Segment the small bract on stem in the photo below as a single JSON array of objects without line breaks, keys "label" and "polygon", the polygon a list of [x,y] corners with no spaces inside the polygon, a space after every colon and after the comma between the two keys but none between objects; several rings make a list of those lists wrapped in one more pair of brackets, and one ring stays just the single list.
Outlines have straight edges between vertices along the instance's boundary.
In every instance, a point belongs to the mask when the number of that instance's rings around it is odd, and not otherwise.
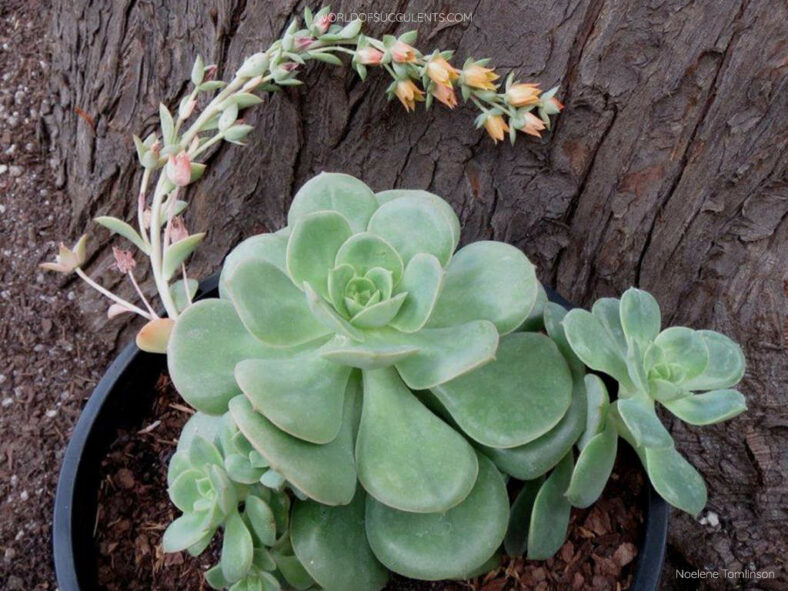
[{"label": "small bract on stem", "polygon": [[[217,69],[215,65],[206,65],[198,55],[191,72],[192,90],[181,99],[175,115],[163,104],[159,106],[160,134],[152,133],[144,141],[134,135],[134,144],[143,169],[137,199],[137,229],[117,218],[105,216],[95,218],[97,222],[128,240],[148,257],[154,285],[167,316],[174,321],[181,312],[170,284],[174,269],[180,269],[187,303],[192,303],[185,262],[202,239],[203,234],[173,236],[173,222],[187,204],[177,199],[181,190],[202,176],[206,164],[195,161],[222,140],[240,145],[252,129],[239,116],[241,111],[263,101],[255,92],[277,91],[283,87],[301,84],[297,77],[299,70],[309,59],[342,66],[339,55],[350,55],[353,68],[364,80],[369,67],[381,66],[393,79],[386,92],[389,98],[397,97],[407,111],[414,110],[417,102],[424,102],[429,109],[434,98],[451,109],[457,105],[456,91],[481,110],[476,127],[484,127],[495,142],[503,139],[507,130],[513,143],[518,130],[539,137],[540,131],[550,126],[550,115],[559,113],[563,106],[555,97],[557,87],[541,94],[537,84],[516,82],[510,73],[502,93],[495,82],[499,77],[485,60],[468,59],[460,70],[449,63],[453,52],[436,50],[425,55],[413,46],[417,32],[411,31],[397,37],[386,35],[378,39],[361,34],[361,20],[354,20],[344,26],[334,25],[330,8],[325,7],[314,15],[306,8],[303,29],[295,18],[283,36],[266,50],[247,58],[229,83],[212,79]],[[131,274],[131,280],[147,311],[100,287],[81,270],[77,273],[89,285],[113,301],[109,314],[116,315],[119,306],[152,321],[159,318]],[[76,271],[78,266],[61,267],[56,264],[44,264],[44,268],[68,273]],[[201,95],[217,92],[201,111],[197,105]],[[151,197],[148,188],[158,174]],[[149,348],[153,345],[142,342],[141,346]]]}]

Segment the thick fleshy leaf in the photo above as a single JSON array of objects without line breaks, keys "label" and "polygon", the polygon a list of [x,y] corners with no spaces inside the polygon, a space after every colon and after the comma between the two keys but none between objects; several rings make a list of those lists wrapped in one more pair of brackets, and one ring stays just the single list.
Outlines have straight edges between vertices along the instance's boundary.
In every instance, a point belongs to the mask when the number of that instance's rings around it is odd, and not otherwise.
[{"label": "thick fleshy leaf", "polygon": [[356,443],[356,465],[359,480],[369,494],[384,504],[404,511],[424,513],[444,511],[458,504],[469,494],[477,477],[478,465],[475,452],[459,434],[431,412],[410,392],[393,368],[363,371],[363,405]]},{"label": "thick fleshy leaf", "polygon": [[583,363],[577,356],[572,349],[566,336],[562,322],[568,311],[561,306],[552,302],[548,302],[544,304],[543,317],[543,321],[544,327],[548,335],[555,343],[567,362],[572,373],[574,379],[582,378],[585,373],[585,367]]},{"label": "thick fleshy leaf", "polygon": [[625,359],[618,344],[595,315],[582,309],[573,309],[566,314],[563,321],[563,326],[567,339],[573,350],[583,363],[592,369],[606,373],[621,383],[624,389],[630,390],[634,388],[630,379]]},{"label": "thick fleshy leaf", "polygon": [[626,355],[627,349],[626,337],[621,323],[620,308],[620,301],[615,298],[599,298],[593,305],[591,310],[594,316],[598,319],[610,336],[618,348],[622,356]]},{"label": "thick fleshy leaf", "polygon": [[361,232],[365,230],[372,215],[378,207],[378,203],[373,192],[361,181],[349,175],[337,173],[322,173],[306,182],[296,194],[288,212],[288,226],[294,226],[300,219],[313,212],[327,210],[333,210],[343,215],[348,221],[354,233]]},{"label": "thick fleshy leaf", "polygon": [[336,257],[336,265],[349,264],[354,268],[358,275],[362,276],[372,269],[377,267],[385,269],[392,273],[393,284],[397,285],[402,276],[404,268],[402,259],[393,246],[380,237],[367,232],[363,232],[354,235],[342,245]]},{"label": "thick fleshy leaf", "polygon": [[725,389],[712,391],[702,394],[695,394],[663,403],[666,408],[683,421],[693,425],[709,425],[730,419],[745,411],[747,407],[744,396],[736,390]]},{"label": "thick fleshy leaf", "polygon": [[394,328],[403,332],[415,332],[421,329],[427,322],[437,301],[443,281],[443,270],[437,258],[428,254],[417,254],[411,258],[405,269],[402,280],[398,286],[398,291],[407,292],[408,296],[394,319],[390,324]]},{"label": "thick fleshy leaf", "polygon": [[544,474],[552,468],[569,452],[584,430],[586,418],[586,396],[583,380],[575,380],[570,407],[559,423],[547,433],[535,440],[525,445],[507,449],[501,449],[482,447],[482,451],[504,472],[522,480],[532,480]]},{"label": "thick fleshy leaf", "polygon": [[622,296],[620,302],[620,311],[621,325],[627,338],[645,343],[653,341],[660,332],[661,317],[658,303],[652,295],[645,291],[630,287]]},{"label": "thick fleshy leaf", "polygon": [[650,397],[657,401],[664,403],[671,400],[689,395],[690,393],[674,383],[664,379],[655,379],[651,378],[648,383],[648,392]]},{"label": "thick fleshy leaf", "polygon": [[547,295],[544,288],[540,282],[538,284],[536,301],[528,316],[518,329],[519,330],[529,332],[540,332],[544,327],[544,315],[545,307],[548,302]]},{"label": "thick fleshy leaf", "polygon": [[286,257],[287,271],[294,283],[300,285],[307,281],[324,299],[329,297],[328,275],[333,267],[336,255],[342,245],[353,234],[348,221],[340,214],[335,211],[319,211],[304,216],[293,228],[288,243]]},{"label": "thick fleshy leaf", "polygon": [[298,438],[314,443],[327,443],[335,438],[339,432],[342,423],[344,400],[351,369],[323,359],[315,349],[286,359],[269,360],[253,359],[240,362],[235,369],[236,381],[253,406],[280,429]]},{"label": "thick fleshy leaf", "polygon": [[665,428],[656,414],[653,402],[643,396],[635,398],[620,399],[614,403],[616,405],[618,414],[625,424],[638,446],[649,448],[668,448],[674,445],[671,435]]},{"label": "thick fleshy leaf", "polygon": [[532,560],[545,560],[551,557],[563,544],[565,540],[571,511],[571,505],[564,495],[571,478],[573,466],[572,452],[566,454],[543,484],[535,499],[532,511],[527,546],[527,559]]},{"label": "thick fleshy leaf", "polygon": [[170,279],[176,271],[180,269],[182,264],[192,253],[203,239],[205,235],[204,233],[199,233],[188,236],[165,247],[162,263],[162,274],[166,279]]},{"label": "thick fleshy leaf", "polygon": [[212,442],[215,441],[223,425],[224,417],[222,416],[211,415],[198,411],[191,416],[184,425],[178,438],[177,446],[176,450],[180,452],[188,450],[193,440],[198,436]]},{"label": "thick fleshy leaf", "polygon": [[646,468],[651,482],[658,493],[670,504],[694,516],[698,515],[705,505],[707,498],[706,486],[703,479],[694,467],[674,448],[654,449],[644,449]]},{"label": "thick fleshy leaf", "polygon": [[241,320],[248,330],[263,343],[276,347],[289,347],[312,341],[328,334],[328,330],[314,318],[300,289],[294,285],[288,276],[274,265],[262,260],[250,259],[238,264],[233,273],[225,278],[226,290]]},{"label": "thick fleshy leaf", "polygon": [[686,327],[670,327],[663,331],[656,337],[654,344],[660,352],[658,364],[677,365],[683,369],[683,377],[682,384],[687,380],[702,374],[708,365],[709,359],[709,352],[702,337],[698,332]]},{"label": "thick fleshy leaf", "polygon": [[428,389],[460,376],[494,359],[498,343],[498,333],[493,324],[487,321],[475,321],[453,327],[436,329],[425,329],[409,334],[391,330],[385,333],[385,339],[393,345],[404,345],[420,348],[419,352],[397,363],[396,367],[406,384],[413,389]]},{"label": "thick fleshy leaf", "polygon": [[364,527],[365,517],[366,495],[359,489],[350,505],[329,507],[310,501],[300,501],[294,505],[291,529],[291,537],[295,554],[314,580],[326,591],[345,591],[351,589],[361,591],[376,591],[384,586],[388,578],[388,572],[376,559],[368,544]]},{"label": "thick fleshy leaf", "polygon": [[453,242],[453,250],[456,249],[460,239],[460,223],[458,218],[451,205],[440,197],[432,193],[421,190],[409,190],[396,189],[376,193],[375,196],[378,202],[383,205],[393,200],[405,197],[412,198],[424,202],[429,202],[431,206],[440,211],[445,218],[452,230]]},{"label": "thick fleshy leaf", "polygon": [[248,496],[245,500],[244,513],[248,520],[253,531],[261,543],[266,546],[272,546],[276,540],[276,525],[274,516],[272,511],[268,504],[257,496]]},{"label": "thick fleshy leaf", "polygon": [[167,357],[169,374],[180,395],[192,406],[205,413],[220,414],[225,412],[230,399],[241,393],[234,378],[234,368],[239,361],[249,358],[265,358],[274,355],[274,350],[264,345],[249,333],[239,319],[232,304],[226,300],[210,299],[198,302],[191,306],[178,318],[170,338]]},{"label": "thick fleshy leaf", "polygon": [[239,396],[230,401],[230,411],[237,425],[257,451],[264,457],[271,467],[311,498],[328,505],[341,505],[351,502],[356,486],[356,474],[353,453],[353,420],[360,388],[355,378],[349,381],[342,428],[339,434],[332,442],[322,445],[317,445],[295,438],[280,430],[264,417],[255,411],[247,398]]},{"label": "thick fleshy leaf", "polygon": [[570,404],[573,384],[568,365],[552,340],[542,334],[517,332],[503,337],[497,350],[495,360],[468,374],[435,387],[433,391],[464,432],[473,439],[486,446],[505,448],[523,445],[538,438],[554,427],[565,414]]},{"label": "thick fleshy leaf", "polygon": [[524,482],[521,489],[511,507],[508,530],[504,542],[504,547],[508,556],[523,556],[526,552],[528,535],[532,511],[534,502],[543,482],[542,477]]},{"label": "thick fleshy leaf", "polygon": [[223,577],[229,582],[234,582],[246,577],[252,565],[253,553],[253,543],[251,534],[237,511],[233,511],[227,518],[224,528],[223,542],[221,552],[220,561]]},{"label": "thick fleshy leaf", "polygon": [[584,508],[588,507],[600,497],[612,472],[616,457],[618,436],[613,424],[609,422],[602,432],[595,435],[582,450],[573,471],[570,484],[566,493],[566,497],[573,506]]},{"label": "thick fleshy leaf", "polygon": [[178,280],[169,286],[169,292],[174,301],[176,309],[180,312],[184,311],[190,304],[200,285],[196,279],[188,279],[186,283],[182,280]]},{"label": "thick fleshy leaf", "polygon": [[193,512],[195,503],[201,496],[197,484],[197,480],[203,476],[202,471],[195,469],[191,469],[180,473],[168,487],[168,495],[175,506],[183,512]]},{"label": "thick fleshy leaf", "polygon": [[169,525],[163,534],[162,543],[163,551],[169,553],[182,551],[197,543],[205,536],[208,531],[208,522],[206,513],[187,513],[178,518]]},{"label": "thick fleshy leaf", "polygon": [[[392,272],[381,267],[374,267],[366,272],[365,277],[366,278],[373,282],[377,289],[381,294],[381,299],[384,300],[390,298],[393,292],[393,276]],[[400,288],[399,292],[408,290]]]},{"label": "thick fleshy leaf", "polygon": [[135,229],[129,224],[117,218],[109,216],[101,216],[94,218],[95,222],[105,227],[111,231],[127,239],[148,256],[150,252],[150,246],[146,243]]},{"label": "thick fleshy leaf", "polygon": [[445,512],[424,514],[403,512],[379,503],[369,496],[367,500],[366,525],[367,537],[374,553],[386,567],[404,576],[425,580],[435,580],[464,577],[482,565],[494,554],[505,536],[509,513],[509,502],[503,478],[488,459],[479,455],[479,476],[471,492],[463,502]]},{"label": "thick fleshy leaf", "polygon": [[595,374],[587,374],[584,378],[587,404],[586,423],[584,432],[578,442],[578,447],[582,450],[590,440],[605,429],[608,410],[610,402],[606,386],[602,380]]},{"label": "thick fleshy leaf", "polygon": [[442,266],[448,264],[454,249],[454,229],[441,208],[431,200],[425,200],[415,196],[403,196],[380,206],[369,221],[368,231],[383,238],[395,248],[406,265],[415,254],[424,253],[436,256]]},{"label": "thick fleshy leaf", "polygon": [[353,326],[346,320],[317,293],[308,283],[304,283],[303,285],[307,306],[313,317],[312,319],[317,321],[327,330],[333,333],[337,333],[362,342],[364,339],[363,333]]},{"label": "thick fleshy leaf", "polygon": [[745,361],[740,346],[726,336],[714,331],[702,330],[696,332],[703,339],[708,351],[708,363],[703,373],[685,381],[682,386],[689,390],[707,390],[728,388],[738,383],[744,375]]},{"label": "thick fleshy leaf", "polygon": [[355,277],[355,270],[349,265],[341,265],[334,268],[329,272],[328,279],[328,298],[339,313],[347,317],[350,316],[344,302],[344,297],[346,286]]},{"label": "thick fleshy leaf", "polygon": [[226,293],[226,278],[232,274],[240,263],[250,259],[266,261],[285,272],[286,267],[286,251],[289,233],[280,232],[274,233],[267,233],[254,236],[247,239],[238,244],[227,256],[224,261],[219,281],[220,297],[228,297]]},{"label": "thick fleshy leaf", "polygon": [[404,292],[398,294],[391,298],[367,307],[356,314],[351,320],[351,324],[363,328],[379,328],[388,324],[398,313],[406,300],[408,293]]},{"label": "thick fleshy leaf", "polygon": [[280,572],[287,583],[296,591],[305,591],[313,586],[314,582],[297,557],[291,554],[283,554],[279,552],[272,552],[273,557]]},{"label": "thick fleshy leaf", "polygon": [[390,366],[418,353],[420,348],[410,345],[392,345],[381,339],[373,340],[367,339],[363,344],[343,336],[338,335],[320,349],[321,356],[335,363],[363,369],[376,369]]},{"label": "thick fleshy leaf", "polygon": [[505,243],[490,241],[480,241],[468,245],[458,251],[447,267],[442,290],[428,323],[429,327],[435,328],[451,326],[475,320],[488,320],[494,323],[500,334],[505,334],[519,327],[528,316],[536,301],[538,293],[538,284],[534,267],[520,250]]},{"label": "thick fleshy leaf", "polygon": [[140,350],[151,353],[157,353],[161,354],[166,353],[170,337],[175,324],[173,320],[169,318],[155,318],[146,323],[138,332],[135,339],[135,343]]}]

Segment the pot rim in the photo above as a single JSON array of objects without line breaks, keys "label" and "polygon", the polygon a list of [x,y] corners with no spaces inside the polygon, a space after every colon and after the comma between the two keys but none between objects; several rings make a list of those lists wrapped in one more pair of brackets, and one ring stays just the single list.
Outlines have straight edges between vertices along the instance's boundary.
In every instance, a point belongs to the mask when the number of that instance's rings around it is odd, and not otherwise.
[{"label": "pot rim", "polygon": [[[128,418],[127,408],[110,402],[130,377],[152,372],[154,382],[163,367],[163,357],[142,352],[132,341],[115,358],[91,394],[74,428],[62,460],[55,498],[52,539],[56,577],[59,591],[88,591],[96,588],[95,577],[95,553],[92,542],[92,528],[87,525],[95,523],[97,497],[98,467],[117,428],[120,417]],[[666,552],[670,507],[657,493],[646,477],[644,520],[630,591],[657,591]],[[200,283],[198,298],[214,294],[218,289],[218,273]],[[549,300],[569,308],[576,307],[549,288],[545,287]],[[106,417],[114,415],[115,420],[110,424]],[[144,406],[137,396],[136,406]]]}]

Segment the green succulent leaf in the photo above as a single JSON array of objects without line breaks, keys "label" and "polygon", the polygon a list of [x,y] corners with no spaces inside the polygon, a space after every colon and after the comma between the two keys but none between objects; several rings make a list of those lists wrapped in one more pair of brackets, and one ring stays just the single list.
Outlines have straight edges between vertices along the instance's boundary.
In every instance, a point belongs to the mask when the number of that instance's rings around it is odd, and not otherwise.
[{"label": "green succulent leaf", "polygon": [[364,336],[362,332],[347,321],[338,313],[314,290],[310,284],[304,282],[303,286],[307,305],[313,316],[324,329],[360,341],[364,341]]},{"label": "green succulent leaf", "polygon": [[575,354],[570,345],[567,339],[562,322],[568,311],[561,306],[552,302],[546,302],[543,308],[543,323],[548,336],[552,339],[567,362],[572,373],[574,379],[581,378],[585,373],[585,367],[583,363]]},{"label": "green succulent leaf", "polygon": [[507,449],[501,449],[482,447],[482,451],[504,472],[522,480],[532,480],[546,473],[552,468],[569,452],[584,430],[586,418],[586,394],[583,380],[575,380],[572,395],[572,401],[565,415],[555,427],[537,439],[525,445]]},{"label": "green succulent leaf", "polygon": [[581,359],[584,364],[592,369],[604,372],[613,377],[622,384],[625,389],[630,390],[634,388],[630,379],[625,357],[622,353],[620,345],[614,339],[596,315],[581,309],[573,309],[567,313],[563,321],[564,331],[574,353]]},{"label": "green succulent leaf", "polygon": [[183,312],[190,304],[190,302],[194,297],[198,289],[199,285],[198,281],[194,279],[188,279],[186,284],[183,280],[178,280],[169,286],[169,291],[178,312]]},{"label": "green succulent leaf", "polygon": [[618,348],[622,357],[626,356],[627,350],[626,336],[621,322],[620,307],[620,301],[615,298],[601,298],[592,305],[592,313],[599,321],[612,339],[612,341]]},{"label": "green succulent leaf", "polygon": [[239,361],[249,358],[266,358],[276,354],[274,350],[264,345],[250,334],[241,322],[231,303],[224,300],[210,299],[195,303],[180,315],[174,327],[169,341],[167,358],[170,377],[181,396],[190,404],[201,411],[210,414],[221,414],[226,411],[229,400],[241,392],[234,379],[234,368]]},{"label": "green succulent leaf", "polygon": [[342,425],[344,400],[351,368],[333,363],[321,357],[318,350],[314,349],[286,359],[251,359],[242,361],[235,367],[235,375],[238,385],[255,407],[280,429],[293,436],[314,443],[327,443],[335,439]]},{"label": "green succulent leaf", "polygon": [[170,498],[177,508],[186,513],[193,512],[195,503],[202,497],[196,481],[204,475],[200,470],[192,469],[188,469],[179,474],[168,487],[168,493]]},{"label": "green succulent leaf", "polygon": [[363,344],[343,336],[337,336],[320,349],[320,354],[326,359],[336,363],[362,369],[376,369],[390,366],[418,353],[421,348],[411,345],[395,345],[389,344],[384,340],[373,342],[367,339]]},{"label": "green succulent leaf", "polygon": [[300,219],[293,229],[287,245],[286,261],[288,274],[297,286],[307,282],[324,298],[329,298],[328,278],[341,245],[353,235],[348,221],[340,214],[335,211],[319,211],[307,215]]},{"label": "green succulent leaf", "polygon": [[414,255],[421,253],[431,254],[436,257],[442,266],[448,264],[454,249],[454,230],[450,222],[444,214],[444,210],[433,201],[411,195],[392,200],[380,206],[370,219],[367,230],[384,239],[395,248],[406,265]]},{"label": "green succulent leaf", "polygon": [[587,374],[584,378],[587,403],[586,424],[583,434],[578,442],[578,447],[582,450],[588,443],[593,438],[604,430],[606,425],[606,419],[610,403],[607,389],[603,381],[597,376],[593,374]]},{"label": "green succulent leaf", "polygon": [[608,423],[602,432],[595,435],[582,450],[578,458],[565,496],[573,506],[584,508],[588,507],[600,497],[612,472],[616,457],[618,436],[615,427],[612,423]]},{"label": "green succulent leaf", "polygon": [[289,347],[312,341],[328,334],[328,330],[314,318],[301,290],[295,286],[287,275],[273,264],[258,259],[247,259],[237,265],[233,273],[225,278],[226,291],[243,323],[250,333],[266,344],[276,347]]},{"label": "green succulent leaf", "polygon": [[271,553],[281,574],[285,581],[297,591],[305,591],[314,585],[314,581],[305,569],[297,557],[276,552]]},{"label": "green succulent leaf", "polygon": [[503,337],[498,347],[495,360],[468,374],[435,387],[433,391],[464,432],[473,439],[486,446],[508,448],[523,445],[543,435],[555,426],[565,414],[570,404],[573,385],[569,368],[554,342],[542,334],[517,332]]},{"label": "green succulent leaf", "polygon": [[543,484],[534,502],[530,523],[527,546],[527,559],[532,560],[546,560],[556,553],[565,541],[572,506],[564,495],[570,482],[573,468],[573,458],[570,451],[559,463]]},{"label": "green succulent leaf", "polygon": [[615,402],[618,414],[635,440],[636,445],[648,448],[668,448],[674,445],[671,435],[665,428],[657,416],[652,402],[646,398],[640,396],[636,398],[620,399]]},{"label": "green succulent leaf", "polygon": [[537,290],[537,296],[536,301],[528,316],[518,330],[529,332],[538,332],[544,329],[544,319],[545,307],[548,302],[547,294],[543,286],[539,282]]},{"label": "green succulent leaf", "polygon": [[268,262],[284,272],[286,268],[286,252],[288,241],[288,233],[276,232],[278,233],[266,233],[251,237],[238,244],[228,255],[223,264],[219,282],[220,295],[224,298],[229,297],[226,292],[226,279],[235,272],[236,267],[241,263],[250,259]]},{"label": "green succulent leaf", "polygon": [[701,330],[696,332],[703,340],[708,352],[708,364],[702,373],[685,381],[682,385],[689,390],[708,390],[728,388],[738,383],[744,375],[745,361],[740,347],[729,338],[717,332],[706,330]]},{"label": "green succulent leaf", "polygon": [[396,367],[406,384],[413,389],[428,389],[453,379],[481,366],[494,358],[498,343],[498,333],[493,324],[487,321],[475,321],[451,327],[434,329],[423,329],[415,333],[409,334],[391,330],[382,334],[391,345],[403,345],[419,348],[418,353],[396,363]]},{"label": "green succulent leaf", "polygon": [[379,302],[363,309],[353,316],[350,323],[361,328],[379,328],[385,326],[391,322],[401,309],[408,296],[408,292],[404,292],[398,294],[391,298]]},{"label": "green succulent leaf", "polygon": [[275,470],[311,498],[328,505],[348,504],[352,499],[356,488],[356,473],[353,452],[353,419],[355,412],[355,400],[358,396],[358,384],[354,378],[349,381],[342,428],[338,436],[330,443],[318,445],[295,438],[280,430],[254,409],[249,400],[242,396],[235,397],[230,403],[230,411],[234,420],[244,435],[269,464]]},{"label": "green succulent leaf", "polygon": [[421,202],[430,203],[432,207],[440,211],[448,223],[452,231],[453,243],[452,250],[456,249],[459,242],[461,229],[459,219],[450,204],[435,194],[420,190],[407,190],[397,189],[380,192],[375,194],[377,201],[382,205],[394,200],[402,198],[411,198]]},{"label": "green succulent leaf", "polygon": [[684,384],[686,380],[691,379],[702,374],[708,365],[709,359],[709,353],[703,338],[697,331],[684,327],[670,327],[660,333],[654,340],[654,345],[659,353],[657,363],[669,366],[678,366],[683,370],[680,384]]},{"label": "green succulent leaf", "polygon": [[256,496],[249,496],[245,499],[244,514],[248,520],[250,526],[260,542],[267,547],[273,546],[276,541],[276,524],[273,512],[268,504],[260,498]]},{"label": "green succulent leaf", "polygon": [[336,256],[335,265],[348,264],[354,268],[359,275],[363,276],[370,270],[374,268],[382,268],[391,272],[394,286],[400,281],[404,269],[403,260],[391,244],[379,236],[366,232],[362,232],[354,235],[343,244]]},{"label": "green succulent leaf", "polygon": [[458,504],[469,494],[477,477],[478,465],[474,451],[461,436],[429,411],[406,387],[393,368],[363,371],[364,395],[362,412],[356,443],[356,464],[359,480],[369,494],[386,505],[405,511],[424,513],[444,511]]},{"label": "green succulent leaf", "polygon": [[253,543],[251,534],[237,511],[233,511],[227,518],[224,529],[223,541],[220,558],[220,563],[224,579],[229,582],[235,582],[245,577],[251,569],[253,557]]},{"label": "green succulent leaf", "polygon": [[668,410],[683,421],[693,425],[705,425],[714,424],[735,417],[747,409],[746,402],[743,395],[735,390],[726,389],[712,391],[702,394],[694,394],[662,403]]},{"label": "green succulent leaf", "polygon": [[402,512],[378,502],[371,497],[367,498],[366,527],[368,541],[377,558],[389,569],[404,576],[426,580],[464,577],[482,565],[495,553],[505,536],[509,514],[509,502],[503,478],[488,459],[479,455],[479,475],[471,492],[462,503],[445,512],[424,514]]},{"label": "green succulent leaf", "polygon": [[221,416],[211,415],[198,411],[191,416],[184,425],[179,436],[176,451],[186,454],[193,440],[198,436],[210,441],[215,441],[222,427],[224,418]]},{"label": "green succulent leaf", "polygon": [[621,324],[624,333],[628,339],[648,343],[654,340],[659,333],[661,324],[661,316],[658,303],[652,295],[645,291],[635,288],[630,288],[622,295],[620,303],[620,312]]},{"label": "green succulent leaf", "polygon": [[706,504],[707,496],[706,487],[703,479],[694,467],[674,448],[647,448],[641,452],[651,483],[659,494],[672,505],[693,515],[697,516]]},{"label": "green succulent leaf", "polygon": [[176,271],[180,269],[182,264],[192,253],[203,239],[205,235],[204,233],[200,233],[190,235],[166,247],[164,251],[162,266],[162,273],[166,279],[170,279]]},{"label": "green succulent leaf", "polygon": [[420,253],[413,256],[409,261],[405,269],[402,280],[398,286],[398,291],[407,293],[407,297],[395,318],[389,324],[394,328],[400,331],[409,333],[418,331],[426,324],[438,299],[443,281],[443,269],[439,261],[433,255]]},{"label": "green succulent leaf", "polygon": [[537,495],[544,481],[542,477],[533,480],[525,481],[521,489],[511,507],[508,530],[504,542],[504,549],[509,556],[521,556],[526,553],[529,528],[534,503]]},{"label": "green succulent leaf", "polygon": [[346,307],[344,300],[347,285],[355,276],[355,272],[352,266],[345,264],[332,268],[328,275],[328,299],[339,313],[349,318],[350,314]]},{"label": "green succulent leaf", "polygon": [[344,591],[351,589],[362,591],[376,591],[384,586],[388,579],[388,572],[376,559],[368,544],[364,527],[365,517],[366,495],[359,489],[350,505],[329,507],[310,501],[297,502],[293,510],[291,538],[296,555],[314,580],[326,591]]},{"label": "green succulent leaf", "polygon": [[150,255],[150,246],[146,243],[135,229],[129,224],[117,218],[109,216],[99,216],[94,219],[95,222],[115,233],[127,239],[140,249],[146,255]]},{"label": "green succulent leaf", "polygon": [[468,245],[458,251],[452,259],[446,270],[443,287],[427,326],[434,328],[446,327],[477,320],[487,320],[494,323],[499,333],[505,334],[514,330],[522,324],[528,316],[536,301],[538,293],[538,283],[533,265],[519,249],[504,243],[489,241],[480,241]]},{"label": "green succulent leaf", "polygon": [[322,173],[305,183],[295,196],[288,213],[288,225],[293,226],[309,213],[326,210],[336,211],[348,220],[354,233],[362,232],[366,229],[369,221],[378,206],[374,193],[361,181],[349,175],[336,173]]},{"label": "green succulent leaf", "polygon": [[195,512],[193,513],[187,513],[176,519],[168,526],[163,535],[162,542],[163,551],[169,553],[182,551],[199,542],[209,531],[209,518],[206,512]]},{"label": "green succulent leaf", "polygon": [[664,404],[669,401],[689,395],[688,391],[674,383],[665,379],[653,378],[648,381],[648,390],[649,396],[655,400]]}]

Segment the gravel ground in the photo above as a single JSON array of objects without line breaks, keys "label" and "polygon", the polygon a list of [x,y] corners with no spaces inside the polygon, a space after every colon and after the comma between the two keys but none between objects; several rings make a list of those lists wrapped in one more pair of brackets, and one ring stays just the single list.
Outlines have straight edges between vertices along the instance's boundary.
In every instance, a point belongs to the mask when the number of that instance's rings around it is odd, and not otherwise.
[{"label": "gravel ground", "polygon": [[111,353],[113,343],[94,338],[84,329],[85,319],[75,302],[83,291],[76,283],[39,271],[37,264],[51,257],[60,238],[70,242],[76,233],[70,228],[70,206],[67,196],[55,187],[48,159],[44,121],[52,99],[46,96],[48,65],[46,35],[49,22],[47,3],[24,0],[3,0],[0,4],[0,194],[0,392],[0,589],[34,591],[56,588],[51,560],[51,516],[57,473],[69,433]]}]

